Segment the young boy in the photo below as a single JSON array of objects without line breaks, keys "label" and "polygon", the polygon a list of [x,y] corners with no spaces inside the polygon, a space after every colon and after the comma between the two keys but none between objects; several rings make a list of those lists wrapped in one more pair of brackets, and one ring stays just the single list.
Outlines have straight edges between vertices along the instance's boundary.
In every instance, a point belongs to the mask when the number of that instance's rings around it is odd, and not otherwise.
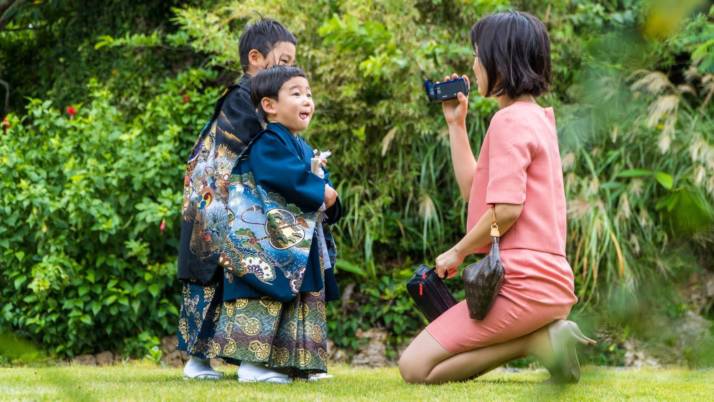
[{"label": "young boy", "polygon": [[[286,383],[295,378],[319,379],[314,375],[326,372],[326,340],[325,301],[334,297],[336,288],[333,272],[335,250],[328,225],[340,219],[341,207],[326,170],[322,169],[323,178],[313,172],[310,165],[315,151],[297,134],[308,127],[314,111],[314,105],[308,81],[300,68],[279,66],[262,71],[252,79],[252,100],[268,124],[251,145],[248,155],[237,164],[230,178],[232,190],[229,201],[234,214],[226,244],[219,257],[225,271],[224,290],[220,316],[214,337],[220,358],[241,362],[238,375],[240,381]],[[279,220],[270,228],[259,217],[279,213]]]},{"label": "young boy", "polygon": [[261,123],[250,98],[251,87],[250,79],[261,70],[277,65],[291,65],[295,63],[296,37],[278,22],[268,19],[262,19],[244,29],[239,42],[239,54],[244,74],[237,85],[230,87],[217,103],[212,119],[202,132],[189,159],[184,180],[184,196],[178,269],[178,276],[184,283],[178,335],[179,349],[187,352],[191,357],[184,369],[184,378],[201,379],[218,379],[222,375],[210,367],[209,358],[216,356],[210,348],[218,317],[217,308],[222,301],[222,270],[218,265],[217,249],[220,239],[216,238],[215,222],[225,221],[227,192],[224,178],[229,175],[235,163],[235,158],[262,128]]}]

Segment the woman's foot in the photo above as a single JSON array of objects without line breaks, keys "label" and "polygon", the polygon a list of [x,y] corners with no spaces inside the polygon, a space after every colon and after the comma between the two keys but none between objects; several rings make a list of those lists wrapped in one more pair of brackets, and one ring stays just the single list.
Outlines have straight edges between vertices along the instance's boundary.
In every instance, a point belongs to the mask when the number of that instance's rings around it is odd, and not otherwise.
[{"label": "woman's foot", "polygon": [[222,373],[214,370],[213,369],[210,364],[210,360],[206,359],[202,359],[195,357],[191,357],[185,366],[183,371],[185,380],[186,379],[218,380],[222,377]]},{"label": "woman's foot", "polygon": [[239,382],[262,382],[282,384],[290,384],[292,381],[288,375],[270,369],[262,365],[245,362],[242,362],[237,373]]},{"label": "woman's foot", "polygon": [[584,335],[576,323],[568,320],[559,320],[550,324],[547,328],[548,339],[551,347],[551,354],[543,360],[551,375],[551,382],[556,383],[577,383],[580,378],[580,367],[577,355],[576,344],[593,345],[596,341]]}]

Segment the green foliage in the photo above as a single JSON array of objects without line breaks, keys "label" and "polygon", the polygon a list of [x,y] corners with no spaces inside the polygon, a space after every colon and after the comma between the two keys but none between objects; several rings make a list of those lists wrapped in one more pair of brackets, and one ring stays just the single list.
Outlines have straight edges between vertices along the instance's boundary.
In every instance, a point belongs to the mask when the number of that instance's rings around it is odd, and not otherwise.
[{"label": "green foliage", "polygon": [[[399,346],[425,324],[407,297],[404,284],[415,264],[429,262],[464,235],[466,209],[453,178],[447,134],[439,106],[424,101],[422,78],[438,79],[451,72],[471,74],[472,57],[468,29],[481,15],[513,7],[530,11],[547,23],[552,41],[553,88],[540,102],[556,109],[569,210],[568,256],[575,273],[577,294],[588,308],[601,308],[622,292],[634,295],[649,282],[668,281],[682,273],[682,264],[667,264],[667,253],[674,248],[686,255],[703,254],[714,240],[712,208],[714,197],[714,121],[711,116],[714,79],[711,69],[712,9],[666,25],[657,20],[659,2],[623,1],[533,2],[412,0],[408,1],[326,0],[294,3],[275,0],[219,1],[162,4],[148,1],[146,20],[117,2],[85,9],[53,2],[32,8],[46,23],[43,29],[0,32],[0,74],[33,98],[9,116],[10,127],[0,148],[3,202],[0,211],[0,248],[2,254],[0,323],[65,355],[101,348],[124,348],[129,354],[144,355],[148,337],[174,332],[178,299],[174,270],[184,160],[222,85],[235,77],[240,69],[236,45],[241,28],[261,14],[283,21],[298,37],[298,63],[308,71],[316,102],[316,117],[306,135],[317,148],[334,151],[330,168],[347,211],[336,231],[340,257],[336,268],[344,289],[353,288],[348,304],[330,306],[330,335],[339,347],[358,348],[357,329],[388,328],[390,346]],[[497,103],[471,92],[468,133],[477,154]],[[99,15],[83,29],[58,28],[67,21],[87,21],[86,13]],[[591,359],[617,361],[622,350],[602,350]],[[19,29],[35,15],[27,10],[12,26]],[[79,111],[73,119],[61,112],[71,102]],[[57,44],[62,32],[71,32],[72,44]],[[68,66],[58,75],[48,73],[55,63]],[[23,75],[18,69],[35,63],[37,70]],[[628,327],[625,320],[605,325]]]},{"label": "green foliage", "polygon": [[175,279],[176,240],[180,213],[182,164],[217,95],[217,90],[198,91],[199,83],[213,76],[202,70],[188,70],[163,83],[154,98],[147,99],[145,109],[133,119],[128,119],[112,103],[112,94],[96,82],[90,82],[91,95],[84,104],[76,106],[78,113],[72,116],[57,110],[50,101],[30,100],[25,117],[9,116],[10,126],[0,147],[3,202],[0,211],[2,246],[0,282],[5,284],[0,291],[2,301],[0,324],[20,329],[20,334],[40,342],[58,353],[69,355],[99,349],[118,349],[124,338],[148,331],[157,334],[173,333],[178,314],[178,289]]}]

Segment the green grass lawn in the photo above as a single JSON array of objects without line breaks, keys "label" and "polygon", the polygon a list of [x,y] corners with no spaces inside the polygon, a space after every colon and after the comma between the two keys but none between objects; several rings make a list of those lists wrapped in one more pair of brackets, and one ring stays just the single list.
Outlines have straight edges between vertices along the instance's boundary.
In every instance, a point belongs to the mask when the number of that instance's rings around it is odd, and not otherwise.
[{"label": "green grass lawn", "polygon": [[637,370],[592,367],[584,369],[581,384],[562,387],[540,383],[548,377],[544,370],[511,372],[500,370],[492,372],[476,380],[464,383],[454,383],[438,386],[416,386],[403,383],[396,368],[374,369],[357,369],[341,366],[330,368],[335,378],[316,383],[298,382],[290,385],[240,384],[235,380],[235,370],[229,366],[220,367],[227,377],[217,382],[182,380],[180,369],[167,369],[141,364],[103,368],[78,366],[0,368],[0,400],[141,400],[186,400],[297,401],[412,401],[565,400],[664,400],[681,401],[714,400],[714,370],[659,369]]}]

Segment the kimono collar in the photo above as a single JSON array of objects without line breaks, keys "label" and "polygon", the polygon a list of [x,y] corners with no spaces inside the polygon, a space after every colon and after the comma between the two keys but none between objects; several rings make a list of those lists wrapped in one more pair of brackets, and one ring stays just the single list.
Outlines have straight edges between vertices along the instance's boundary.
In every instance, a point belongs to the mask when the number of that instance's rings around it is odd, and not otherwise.
[{"label": "kimono collar", "polygon": [[280,134],[288,135],[291,137],[296,137],[296,134],[292,133],[287,127],[280,123],[274,122],[270,122],[266,127],[267,130],[270,130]]},{"label": "kimono collar", "polygon": [[249,94],[251,90],[251,77],[247,74],[243,74],[239,80],[238,84],[237,85],[242,88],[246,90],[247,90]]},{"label": "kimono collar", "polygon": [[[304,161],[306,160],[306,156],[304,152],[303,147],[299,138],[297,134],[292,133],[287,127],[280,123],[272,122],[267,125],[265,130],[274,132],[284,139],[282,140],[292,145],[293,150],[300,159]],[[307,157],[308,164],[311,155]]]}]

